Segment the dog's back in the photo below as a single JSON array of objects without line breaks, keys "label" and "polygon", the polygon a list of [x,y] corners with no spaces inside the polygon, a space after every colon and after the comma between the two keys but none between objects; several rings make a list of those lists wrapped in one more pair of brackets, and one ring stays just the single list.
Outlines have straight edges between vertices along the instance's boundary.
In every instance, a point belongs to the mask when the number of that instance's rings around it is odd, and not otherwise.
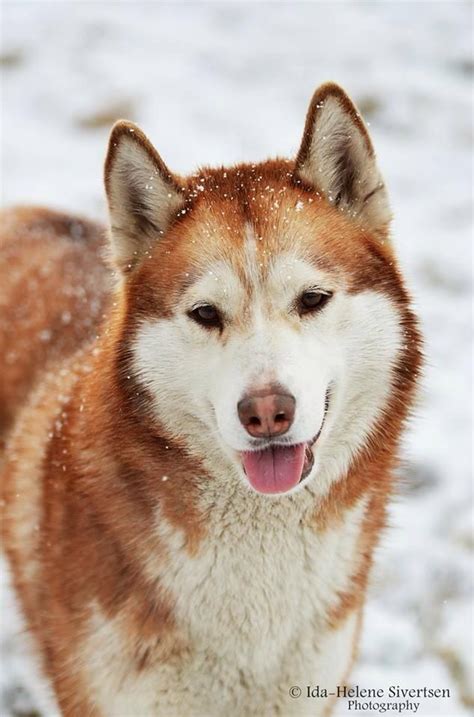
[{"label": "dog's back", "polygon": [[24,403],[38,378],[45,370],[71,354],[94,337],[101,319],[109,281],[108,272],[101,257],[103,230],[100,225],[83,219],[40,208],[21,207],[3,211],[0,217],[0,440],[4,438],[13,423],[18,408]]}]

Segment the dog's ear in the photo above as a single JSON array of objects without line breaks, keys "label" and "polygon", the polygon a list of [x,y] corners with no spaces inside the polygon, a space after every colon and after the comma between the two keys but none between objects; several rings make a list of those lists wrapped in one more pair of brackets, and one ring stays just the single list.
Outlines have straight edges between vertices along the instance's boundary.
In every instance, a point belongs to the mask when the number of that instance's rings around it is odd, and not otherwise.
[{"label": "dog's ear", "polygon": [[317,89],[309,106],[302,142],[296,160],[296,177],[302,179],[326,196],[327,200],[377,234],[385,236],[391,217],[386,189],[377,167],[374,150],[366,127],[357,109],[342,88],[333,83],[326,83]]},{"label": "dog's ear", "polygon": [[111,133],[105,165],[105,183],[110,219],[110,226],[113,256],[116,263],[123,272],[130,271],[153,245],[165,232],[184,205],[184,197],[177,181],[169,171],[152,145],[140,129],[131,122],[120,120],[114,126]]}]

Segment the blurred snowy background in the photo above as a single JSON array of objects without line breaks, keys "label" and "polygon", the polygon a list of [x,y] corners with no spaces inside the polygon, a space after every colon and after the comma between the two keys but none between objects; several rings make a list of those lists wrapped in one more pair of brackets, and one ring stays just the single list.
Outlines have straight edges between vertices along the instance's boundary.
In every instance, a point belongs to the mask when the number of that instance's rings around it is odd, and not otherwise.
[{"label": "blurred snowy background", "polygon": [[[366,614],[362,653],[351,682],[368,687],[449,687],[451,700],[423,701],[417,714],[456,717],[470,714],[473,703],[472,587],[473,567],[470,400],[471,330],[471,140],[472,24],[471,5],[461,2],[174,3],[40,2],[3,2],[2,15],[1,179],[3,204],[41,203],[104,218],[102,166],[109,128],[118,116],[133,119],[144,128],[171,169],[187,174],[202,163],[227,163],[293,154],[298,146],[309,99],[317,84],[331,78],[344,86],[358,104],[369,125],[392,199],[395,217],[393,235],[424,328],[428,361],[420,407],[406,440],[400,494],[393,507],[391,525],[380,550]],[[4,586],[1,617],[1,716],[42,714],[33,694],[35,680],[22,653],[12,596]],[[340,703],[339,715],[349,714],[347,704]]]}]

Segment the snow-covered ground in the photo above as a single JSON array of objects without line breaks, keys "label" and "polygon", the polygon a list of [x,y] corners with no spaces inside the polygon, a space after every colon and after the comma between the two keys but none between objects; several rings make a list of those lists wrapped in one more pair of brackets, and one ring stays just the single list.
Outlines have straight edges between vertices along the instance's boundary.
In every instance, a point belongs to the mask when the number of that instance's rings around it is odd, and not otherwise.
[{"label": "snow-covered ground", "polygon": [[[394,239],[423,323],[428,358],[422,399],[406,441],[401,492],[392,509],[392,526],[380,550],[366,615],[361,658],[351,681],[365,687],[437,687],[451,690],[450,700],[422,700],[417,715],[467,716],[473,703],[472,586],[473,565],[470,395],[471,333],[471,136],[472,26],[470,5],[462,2],[179,3],[39,2],[4,2],[2,17],[1,171],[3,203],[42,203],[95,216],[105,216],[101,176],[108,129],[118,115],[134,119],[145,129],[170,167],[185,174],[201,163],[228,163],[296,152],[307,106],[314,87],[326,79],[336,79],[356,99],[369,124],[392,198],[395,216]],[[2,717],[30,714],[28,693],[34,682],[19,651],[12,596],[5,594],[2,612],[1,667]],[[347,702],[340,702],[339,715],[352,715]]]}]

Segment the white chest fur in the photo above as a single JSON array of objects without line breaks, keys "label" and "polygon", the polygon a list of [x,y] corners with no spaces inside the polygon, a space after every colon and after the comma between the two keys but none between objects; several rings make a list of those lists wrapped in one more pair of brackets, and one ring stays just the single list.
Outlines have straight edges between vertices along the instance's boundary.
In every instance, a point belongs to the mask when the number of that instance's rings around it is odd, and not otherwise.
[{"label": "white chest fur", "polygon": [[171,557],[160,579],[176,600],[175,608],[178,619],[187,625],[191,636],[206,649],[206,644],[221,659],[229,659],[240,668],[252,670],[254,674],[274,669],[291,639],[305,630],[309,621],[319,620],[323,624],[328,608],[334,606],[335,594],[347,587],[349,578],[354,569],[354,553],[366,504],[365,499],[346,513],[344,522],[321,533],[302,523],[296,511],[276,509],[267,516],[260,511],[249,512],[245,521],[234,522],[229,514],[227,522],[221,514],[211,518],[210,533],[205,545],[195,558],[190,558],[181,548],[182,538],[161,522],[161,531],[167,541]]},{"label": "white chest fur", "polygon": [[[112,670],[95,680],[102,704],[108,713],[127,714],[131,706],[142,715],[165,715],[272,714],[284,704],[286,715],[296,711],[305,715],[302,703],[288,700],[289,686],[317,683],[318,676],[334,685],[342,678],[352,652],[356,619],[354,615],[333,635],[325,625],[326,612],[335,605],[338,593],[348,587],[350,576],[355,571],[357,543],[366,504],[364,499],[346,513],[343,523],[322,533],[302,524],[298,512],[276,507],[271,512],[271,520],[266,520],[259,509],[248,512],[246,521],[234,521],[236,505],[223,512],[216,509],[210,519],[208,536],[197,556],[191,558],[183,548],[184,538],[159,517],[160,532],[168,545],[169,559],[160,570],[160,582],[174,601],[174,614],[190,645],[189,659],[179,665],[167,665],[142,673],[132,682],[128,680],[119,687]],[[120,673],[125,670],[119,623],[97,626],[99,618],[96,612],[94,634],[101,634],[101,655],[108,643]],[[93,638],[88,647],[94,649]]]}]

